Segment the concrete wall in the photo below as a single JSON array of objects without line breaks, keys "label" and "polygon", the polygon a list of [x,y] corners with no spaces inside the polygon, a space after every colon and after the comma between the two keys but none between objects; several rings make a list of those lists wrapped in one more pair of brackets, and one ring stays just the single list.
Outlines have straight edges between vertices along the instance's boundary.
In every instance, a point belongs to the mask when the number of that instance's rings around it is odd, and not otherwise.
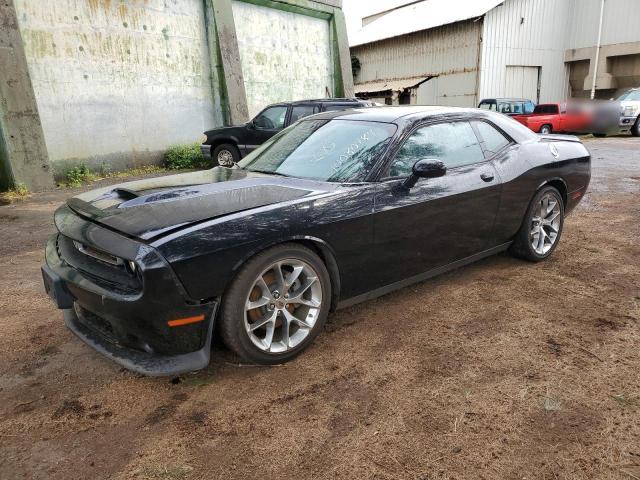
[{"label": "concrete wall", "polygon": [[253,114],[269,102],[306,97],[352,96],[353,88],[346,31],[340,0],[110,0],[3,0],[0,4],[0,166],[1,186],[22,182],[36,190],[52,184],[49,165],[59,176],[74,164],[117,169],[160,161],[165,149],[172,144],[196,142],[205,129],[249,120],[249,105]]},{"label": "concrete wall", "polygon": [[334,65],[329,20],[234,0],[232,4],[234,19],[247,99],[249,117],[253,117],[268,104],[282,101],[315,98],[333,96],[336,89],[334,74]]},{"label": "concrete wall", "polygon": [[19,27],[14,7],[13,0],[5,0],[0,3],[0,189],[6,189],[18,184],[23,184],[30,190],[42,190],[53,187],[42,127],[27,65]]},{"label": "concrete wall", "polygon": [[481,22],[466,21],[351,48],[351,53],[360,59],[361,69],[355,80],[355,90],[358,91],[358,84],[379,80],[437,75],[439,77],[429,80],[420,86],[417,93],[417,103],[458,106],[474,106],[476,102],[479,44],[481,28]]},{"label": "concrete wall", "polygon": [[501,97],[508,95],[507,88],[507,66],[527,66],[540,68],[540,102],[546,102],[563,100],[568,94],[568,71],[564,64],[567,24],[573,21],[570,0],[507,0],[501,5],[488,12],[484,19],[480,87],[480,98]]},{"label": "concrete wall", "polygon": [[15,0],[22,36],[50,159],[55,171],[59,172],[72,163],[82,161],[90,165],[106,163],[115,168],[159,161],[165,148],[172,144],[198,141],[203,130],[222,123],[222,112],[216,100],[219,96],[212,89],[205,28],[204,3],[200,0],[169,2],[162,0],[132,0],[125,2],[106,0]]}]

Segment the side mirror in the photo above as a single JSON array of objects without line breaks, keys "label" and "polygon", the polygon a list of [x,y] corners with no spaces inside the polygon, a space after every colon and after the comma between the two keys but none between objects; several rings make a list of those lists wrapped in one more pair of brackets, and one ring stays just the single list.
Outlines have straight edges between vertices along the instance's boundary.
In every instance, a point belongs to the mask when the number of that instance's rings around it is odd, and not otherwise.
[{"label": "side mirror", "polygon": [[442,161],[437,159],[424,159],[416,162],[413,166],[411,175],[407,178],[403,184],[404,188],[410,189],[414,187],[419,178],[437,178],[445,175],[447,170],[446,167]]}]

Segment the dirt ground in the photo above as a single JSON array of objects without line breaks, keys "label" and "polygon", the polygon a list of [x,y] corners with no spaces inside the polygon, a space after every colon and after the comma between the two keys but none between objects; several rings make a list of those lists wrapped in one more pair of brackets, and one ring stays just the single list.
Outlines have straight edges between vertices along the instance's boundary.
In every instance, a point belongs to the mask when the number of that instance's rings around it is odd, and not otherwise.
[{"label": "dirt ground", "polygon": [[0,479],[293,479],[308,478],[383,479],[640,479],[640,139],[613,138],[586,141],[594,157],[591,191],[567,222],[560,246],[549,261],[533,265],[502,255],[334,314],[313,347],[290,364],[273,368],[241,366],[224,348],[216,347],[209,369],[177,378],[151,379],[126,372],[81,343],[64,327],[61,315],[44,295],[39,271],[46,236],[53,232],[52,211],[75,191],[67,190],[38,195],[0,210]]}]

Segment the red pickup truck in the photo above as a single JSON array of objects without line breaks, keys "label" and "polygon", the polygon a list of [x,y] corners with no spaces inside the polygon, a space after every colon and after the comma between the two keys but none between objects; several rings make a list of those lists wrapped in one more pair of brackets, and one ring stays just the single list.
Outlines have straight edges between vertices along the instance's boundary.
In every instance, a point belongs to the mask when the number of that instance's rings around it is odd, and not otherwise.
[{"label": "red pickup truck", "polygon": [[565,103],[551,103],[549,104],[540,104],[536,106],[532,114],[518,115],[511,117],[533,131],[545,134],[567,132],[586,132],[589,128],[591,117],[586,111],[576,106]]}]

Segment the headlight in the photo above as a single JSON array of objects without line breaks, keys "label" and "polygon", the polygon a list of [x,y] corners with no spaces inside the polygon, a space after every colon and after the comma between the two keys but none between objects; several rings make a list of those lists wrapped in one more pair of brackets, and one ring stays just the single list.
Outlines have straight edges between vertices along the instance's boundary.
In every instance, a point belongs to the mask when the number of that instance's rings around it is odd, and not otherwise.
[{"label": "headlight", "polygon": [[203,134],[200,139],[200,144],[205,144],[208,138],[205,134]]},{"label": "headlight", "polygon": [[129,267],[130,272],[135,274],[137,271],[137,264],[133,261],[129,260],[128,262],[127,260],[128,269]]}]

